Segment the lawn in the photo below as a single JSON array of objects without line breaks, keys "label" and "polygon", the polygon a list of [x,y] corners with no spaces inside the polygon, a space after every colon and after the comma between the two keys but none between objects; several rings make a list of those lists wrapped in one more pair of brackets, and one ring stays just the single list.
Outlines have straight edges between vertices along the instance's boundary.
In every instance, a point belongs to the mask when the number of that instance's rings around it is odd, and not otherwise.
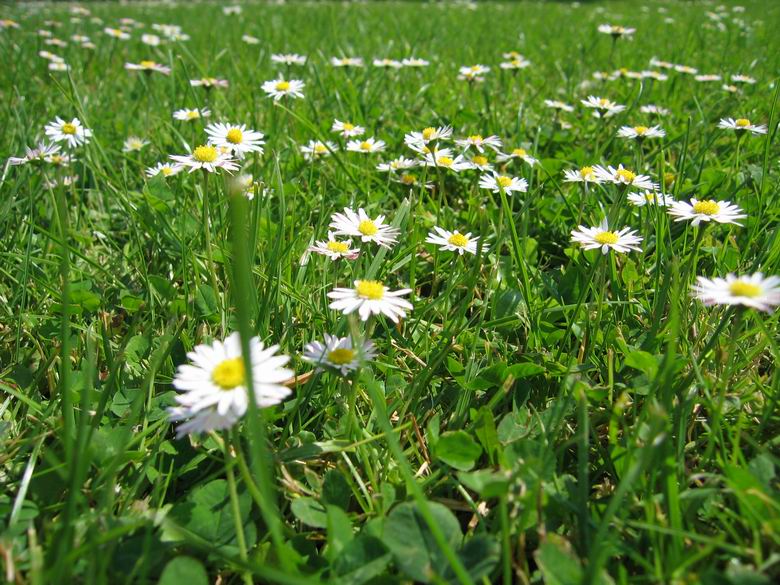
[{"label": "lawn", "polygon": [[780,578],[779,394],[780,212],[779,78],[780,2],[666,2],[368,3],[18,3],[0,9],[0,122],[0,562],[6,582],[24,584],[461,583],[768,585]]}]

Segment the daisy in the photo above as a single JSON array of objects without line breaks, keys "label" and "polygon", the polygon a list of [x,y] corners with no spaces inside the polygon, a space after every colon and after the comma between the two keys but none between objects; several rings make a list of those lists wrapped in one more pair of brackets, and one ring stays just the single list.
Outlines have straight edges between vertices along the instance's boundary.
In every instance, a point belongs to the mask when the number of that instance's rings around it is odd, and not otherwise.
[{"label": "daisy", "polygon": [[484,81],[483,75],[490,71],[490,68],[483,65],[477,64],[478,65],[460,67],[459,72],[458,79],[465,80],[470,82],[475,81],[480,82]]},{"label": "daisy", "polygon": [[700,300],[707,306],[718,305],[740,305],[770,313],[780,304],[780,277],[776,276],[765,277],[760,272],[752,275],[738,276],[730,273],[724,278],[709,279],[701,276],[697,277],[697,282],[693,287],[693,296]]},{"label": "daisy", "polygon": [[695,76],[698,72],[698,69],[689,66],[683,65],[675,65],[674,68],[677,72]]},{"label": "daisy", "polygon": [[481,171],[493,171],[493,166],[487,157],[481,154],[475,154],[470,160],[470,168]]},{"label": "daisy", "polygon": [[147,73],[157,72],[168,76],[171,72],[171,68],[157,63],[151,60],[141,60],[138,64],[132,63],[125,63],[124,68],[131,71],[142,71]]},{"label": "daisy", "polygon": [[48,69],[52,71],[68,71],[71,69],[69,65],[64,62],[60,61],[61,62],[50,62],[48,65]]},{"label": "daisy", "polygon": [[491,175],[484,175],[480,178],[479,185],[480,188],[487,189],[495,193],[503,192],[509,194],[516,192],[526,192],[528,188],[528,184],[526,180],[522,178],[518,178],[495,173]]},{"label": "daisy", "polygon": [[657,71],[641,71],[641,78],[650,78],[659,81],[664,81],[668,80],[668,75],[664,74]]},{"label": "daisy", "polygon": [[381,172],[396,172],[396,171],[409,169],[418,165],[417,161],[405,158],[402,156],[385,163],[381,163],[377,165],[376,169]]},{"label": "daisy", "polygon": [[595,117],[610,117],[625,110],[626,106],[617,104],[608,99],[591,95],[585,100],[581,100],[582,105],[595,110],[593,113]]},{"label": "daisy", "polygon": [[365,131],[364,127],[347,122],[343,122],[335,119],[330,131],[341,134],[343,137],[347,138],[355,136],[361,136]]},{"label": "daisy", "polygon": [[503,162],[517,158],[522,160],[531,166],[533,166],[538,163],[538,159],[528,154],[526,150],[522,148],[514,148],[511,152],[507,153],[499,153],[497,159],[499,162]]},{"label": "daisy", "polygon": [[[403,173],[399,175],[391,175],[391,179],[393,182],[401,184],[408,187],[413,187],[417,185],[418,181],[417,177],[413,174],[409,173]],[[423,186],[427,189],[433,189],[434,187],[433,182],[426,182]]]},{"label": "daisy", "polygon": [[357,212],[345,207],[344,213],[334,213],[331,218],[331,222],[329,226],[335,230],[335,235],[342,235],[360,237],[362,242],[373,242],[381,246],[389,248],[396,243],[400,230],[385,223],[385,215],[380,215],[372,220],[366,213],[363,208],[359,208]]},{"label": "daisy", "polygon": [[150,167],[145,170],[146,175],[151,178],[161,174],[166,178],[177,174],[184,168],[181,166],[168,163],[159,162],[154,167]]},{"label": "daisy", "polygon": [[21,27],[20,26],[17,22],[10,19],[0,19],[0,29],[18,29]]},{"label": "daisy", "polygon": [[718,127],[722,129],[728,129],[740,132],[748,131],[753,134],[767,134],[767,126],[763,125],[753,125],[750,120],[745,118],[734,119],[728,118],[719,120]]},{"label": "daisy", "polygon": [[229,83],[227,80],[210,77],[206,77],[198,79],[190,80],[190,85],[194,87],[203,87],[207,89],[218,88],[225,88],[229,87]]},{"label": "daisy", "polygon": [[372,136],[363,140],[352,140],[347,142],[346,150],[353,152],[358,152],[366,154],[384,151],[386,145],[384,141],[374,139]]},{"label": "daisy", "polygon": [[410,57],[411,58],[406,58],[402,60],[402,65],[405,67],[410,67],[414,68],[425,67],[429,66],[429,61],[420,58]]},{"label": "daisy", "polygon": [[616,252],[625,253],[632,250],[641,251],[639,244],[642,240],[641,236],[636,235],[636,232],[626,227],[619,231],[610,231],[608,224],[606,217],[598,227],[587,227],[580,225],[577,230],[573,230],[571,234],[573,242],[579,243],[584,250],[601,249],[602,254],[607,254],[611,248]]},{"label": "daisy", "polygon": [[611,182],[618,185],[628,185],[647,190],[653,190],[657,189],[657,185],[647,176],[643,175],[638,175],[629,170],[624,168],[621,163],[617,169],[611,166],[605,168],[597,164],[594,168],[594,172],[599,179],[603,182]]},{"label": "daisy", "polygon": [[339,58],[333,57],[330,61],[331,65],[335,67],[364,67],[364,63],[362,58],[348,57]]},{"label": "daisy", "polygon": [[245,35],[242,35],[241,40],[245,43],[252,45],[256,45],[260,43],[260,39],[257,38],[253,36],[247,34],[243,34]]},{"label": "daisy", "polygon": [[340,338],[325,333],[325,343],[314,341],[305,346],[302,359],[317,366],[319,371],[324,367],[336,370],[343,376],[347,376],[350,372],[358,369],[364,361],[372,361],[376,356],[373,341],[365,340],[359,350],[353,349],[351,337]]},{"label": "daisy", "polygon": [[723,90],[731,93],[735,93],[739,91],[738,87],[734,85],[725,84],[720,88]]},{"label": "daisy", "polygon": [[568,112],[574,112],[574,107],[564,102],[556,100],[545,99],[544,104],[548,107],[552,109],[556,109]]},{"label": "daisy", "polygon": [[49,157],[58,153],[62,148],[56,144],[48,144],[44,142],[39,142],[35,148],[26,147],[26,151],[24,157],[9,157],[8,164],[14,166],[23,165],[35,161],[42,161]]},{"label": "daisy", "polygon": [[116,39],[122,40],[126,40],[130,39],[130,35],[124,31],[120,29],[114,28],[104,28],[104,33],[109,36]]},{"label": "daisy", "polygon": [[150,143],[148,141],[140,138],[136,136],[130,136],[124,141],[122,151],[127,153],[128,152],[140,151],[140,150]]},{"label": "daisy", "polygon": [[477,135],[471,135],[464,139],[455,140],[456,144],[466,150],[473,146],[480,153],[484,152],[484,147],[489,147],[496,151],[502,146],[502,142],[497,136],[493,135],[484,138],[480,135],[476,134]]},{"label": "daisy", "polygon": [[50,152],[44,155],[44,161],[47,163],[57,167],[67,167],[78,160],[72,155],[68,154],[64,154],[57,152]]},{"label": "daisy", "polygon": [[271,62],[287,65],[305,65],[307,60],[306,56],[295,54],[271,54]]},{"label": "daisy", "polygon": [[500,63],[500,68],[506,70],[518,70],[529,67],[531,64],[531,62],[521,57],[518,57],[505,62]]},{"label": "daisy", "polygon": [[424,165],[428,167],[435,167],[442,168],[458,172],[472,168],[471,163],[465,160],[463,156],[459,155],[453,158],[448,149],[443,149],[425,155]]},{"label": "daisy", "polygon": [[719,202],[712,200],[699,200],[692,198],[689,203],[682,201],[673,201],[669,207],[668,213],[677,219],[674,221],[680,221],[691,220],[691,225],[697,226],[702,222],[714,221],[720,223],[731,223],[739,226],[743,225],[736,220],[747,217],[738,206],[726,201]]},{"label": "daisy", "polygon": [[[195,347],[187,356],[191,363],[179,366],[171,384],[180,392],[175,399],[177,406],[168,410],[171,421],[188,421],[178,426],[177,437],[191,432],[199,433],[230,428],[247,412],[249,401],[247,385],[247,376],[238,333],[232,333],[224,342],[216,341],[212,345],[204,344]],[[278,404],[292,392],[282,384],[293,375],[292,371],[283,367],[289,361],[289,357],[277,354],[278,346],[265,347],[257,337],[250,339],[250,356],[252,385],[257,406],[263,408]]]},{"label": "daisy", "polygon": [[665,207],[671,205],[674,201],[673,197],[665,194],[649,190],[642,193],[636,192],[628,194],[627,198],[629,202],[638,207],[642,207],[648,205],[656,205],[660,207]]},{"label": "daisy", "polygon": [[401,69],[404,65],[399,61],[386,58],[382,59],[374,59],[372,63],[374,67],[383,68]]},{"label": "daisy", "polygon": [[63,58],[55,54],[48,51],[43,50],[38,52],[38,54],[40,57],[50,61],[57,62],[64,62]]},{"label": "daisy", "polygon": [[405,144],[410,145],[425,145],[431,142],[449,139],[452,134],[452,126],[444,126],[442,127],[426,127],[420,132],[413,131],[405,135],[404,140]]},{"label": "daisy", "polygon": [[585,166],[578,170],[564,170],[564,182],[579,182],[600,184],[602,181],[596,174],[593,166]]},{"label": "daisy", "polygon": [[159,46],[162,42],[161,38],[157,35],[151,34],[143,34],[141,37],[141,41],[145,44],[149,46]]},{"label": "daisy", "polygon": [[46,135],[54,142],[65,142],[71,149],[88,143],[93,131],[84,127],[78,118],[73,118],[69,123],[59,117],[56,117],[54,121],[46,125],[44,129]]},{"label": "daisy", "polygon": [[203,118],[209,117],[211,114],[210,110],[204,108],[186,109],[187,108],[178,110],[173,113],[173,118],[177,120],[184,121],[191,121]]},{"label": "daisy", "polygon": [[306,145],[301,146],[300,149],[305,159],[310,161],[324,157],[329,156],[331,152],[337,150],[337,145],[331,142],[324,142],[313,140]]},{"label": "daisy", "polygon": [[740,83],[755,84],[757,80],[749,76],[739,74],[735,74],[730,77],[732,83]]},{"label": "daisy", "polygon": [[666,135],[665,131],[659,126],[648,127],[639,125],[641,126],[624,126],[619,129],[617,135],[622,138],[641,140],[648,138],[660,138]]},{"label": "daisy", "polygon": [[353,288],[336,288],[327,295],[334,300],[328,307],[340,311],[344,314],[350,314],[356,310],[364,322],[373,314],[383,314],[396,323],[406,315],[406,311],[412,309],[411,303],[399,297],[411,293],[411,289],[403,289],[396,291],[390,291],[381,281],[371,280],[355,280]]},{"label": "daisy", "polygon": [[708,82],[721,81],[721,76],[714,74],[698,74],[700,75],[695,75],[694,79],[698,82]]},{"label": "daisy", "polygon": [[288,96],[292,98],[304,98],[302,91],[305,85],[304,81],[298,80],[287,80],[281,78],[264,82],[261,87],[266,93],[276,101]]},{"label": "daisy", "polygon": [[640,107],[640,112],[646,114],[660,116],[666,116],[670,114],[670,110],[653,104],[648,104]]},{"label": "daisy", "polygon": [[218,150],[215,146],[209,145],[202,145],[195,148],[190,155],[171,155],[170,158],[175,162],[184,167],[188,167],[190,173],[200,169],[214,173],[219,167],[228,172],[234,171],[239,168],[231,156]]},{"label": "daisy", "polygon": [[[476,255],[477,251],[477,239],[472,237],[471,233],[462,234],[457,230],[449,231],[434,225],[434,230],[428,233],[426,242],[439,246],[439,250],[456,252],[461,256],[466,252]],[[488,249],[488,246],[483,244],[482,248],[485,253]]]},{"label": "daisy", "polygon": [[351,248],[350,242],[340,241],[336,240],[334,234],[329,231],[327,241],[316,241],[314,245],[309,247],[306,251],[326,256],[332,260],[337,260],[343,258],[350,260],[357,258],[360,254],[360,250]]},{"label": "daisy", "polygon": [[598,26],[598,32],[611,35],[616,39],[624,36],[628,37],[633,35],[637,30],[634,28],[628,28],[618,25],[603,24]]},{"label": "daisy", "polygon": [[205,129],[210,144],[230,151],[239,159],[243,159],[248,153],[255,152],[259,154],[263,154],[264,134],[247,128],[245,124],[235,125],[219,123],[215,123],[207,126]]}]

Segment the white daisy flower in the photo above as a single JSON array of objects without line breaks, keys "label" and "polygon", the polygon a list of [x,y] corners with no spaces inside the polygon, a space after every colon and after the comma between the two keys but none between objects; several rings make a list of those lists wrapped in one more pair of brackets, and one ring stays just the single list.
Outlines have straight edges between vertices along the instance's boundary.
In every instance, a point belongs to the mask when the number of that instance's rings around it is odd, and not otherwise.
[{"label": "white daisy flower", "polygon": [[722,77],[716,74],[698,74],[693,78],[698,82],[710,82],[721,81]]},{"label": "white daisy flower", "polygon": [[350,57],[345,57],[341,58],[333,57],[330,61],[331,65],[335,67],[364,67],[364,62],[362,58]]},{"label": "white daisy flower", "polygon": [[743,118],[736,119],[728,118],[719,120],[718,127],[722,129],[730,129],[738,132],[743,131],[741,132],[747,131],[753,134],[767,134],[767,125],[754,125],[749,119]]},{"label": "white daisy flower", "polygon": [[[418,178],[414,174],[408,173],[402,173],[398,175],[394,174],[390,175],[392,181],[403,185],[409,187],[413,187],[418,185]],[[432,182],[426,182],[423,186],[427,189],[433,189],[434,186]]]},{"label": "white daisy flower", "polygon": [[761,272],[751,275],[737,276],[733,274],[729,274],[724,278],[709,279],[701,276],[697,277],[697,282],[693,287],[693,296],[700,300],[707,306],[718,305],[740,305],[771,313],[776,306],[780,305],[780,277],[776,276],[764,277]]},{"label": "white daisy flower", "polygon": [[730,78],[732,83],[739,83],[754,84],[756,83],[756,79],[752,77],[745,75],[737,74],[733,74]]},{"label": "white daisy flower", "polygon": [[293,372],[285,367],[290,358],[284,355],[276,355],[278,349],[276,345],[266,348],[257,337],[250,339],[251,373],[246,372],[238,333],[232,333],[224,342],[216,341],[210,345],[204,344],[195,347],[187,356],[191,363],[179,366],[171,384],[180,392],[175,399],[177,406],[168,410],[171,421],[187,420],[177,428],[177,437],[189,433],[199,433],[230,428],[247,412],[249,401],[247,386],[247,375],[251,376],[257,407],[264,408],[280,403],[292,392],[281,383],[292,377]]},{"label": "white daisy flower", "polygon": [[373,242],[381,246],[389,248],[396,243],[400,230],[385,223],[385,215],[380,215],[372,220],[361,207],[356,212],[348,208],[344,208],[344,213],[334,213],[331,218],[330,228],[335,230],[335,235],[343,235],[361,238],[361,242]]},{"label": "white daisy flower", "polygon": [[154,167],[150,167],[145,170],[146,175],[151,178],[161,173],[165,178],[178,174],[184,168],[181,166],[168,163],[159,162]]},{"label": "white daisy flower", "polygon": [[307,60],[306,56],[295,54],[271,54],[271,62],[287,65],[305,65]]},{"label": "white daisy flower", "polygon": [[572,241],[579,244],[584,250],[601,249],[602,254],[607,254],[611,248],[616,252],[622,253],[626,253],[632,250],[641,251],[639,244],[642,240],[641,236],[636,235],[636,232],[627,227],[617,231],[610,231],[606,217],[598,227],[586,227],[581,225],[575,230],[571,231]]},{"label": "white daisy flower", "polygon": [[426,127],[420,132],[413,131],[405,135],[404,140],[405,144],[409,146],[414,145],[419,152],[423,146],[435,141],[442,140],[446,140],[450,138],[452,134],[452,126],[444,126],[442,127]]},{"label": "white daisy flower", "polygon": [[609,34],[615,38],[626,36],[627,37],[632,36],[636,32],[636,28],[629,28],[619,25],[602,24],[598,26],[598,32],[605,34]]},{"label": "white daisy flower", "polygon": [[374,345],[371,340],[364,341],[360,349],[353,348],[351,337],[340,338],[325,333],[325,343],[314,341],[305,346],[302,359],[317,366],[318,371],[328,368],[338,371],[342,376],[346,376],[351,372],[356,370],[364,363],[373,360],[376,356]]},{"label": "white daisy flower", "polygon": [[488,158],[482,154],[476,154],[470,158],[470,168],[481,171],[486,171],[493,172],[493,166],[490,162]]},{"label": "white daisy flower", "polygon": [[733,85],[726,84],[722,85],[721,89],[730,93],[735,93],[739,91],[738,87],[734,85]]},{"label": "white daisy flower", "polygon": [[649,127],[639,125],[641,126],[624,126],[619,129],[617,135],[622,138],[626,138],[632,140],[642,140],[648,138],[660,138],[666,135],[665,131],[659,126],[653,126]]},{"label": "white daisy flower", "polygon": [[581,100],[581,103],[585,106],[594,110],[593,115],[598,118],[604,117],[605,118],[613,116],[625,110],[626,106],[618,104],[608,99],[591,95],[585,100]]},{"label": "white daisy flower", "polygon": [[34,148],[26,147],[25,155],[21,157],[9,157],[7,161],[9,165],[15,166],[22,165],[35,161],[43,161],[52,156],[60,152],[61,148],[58,144],[48,144],[42,141]]},{"label": "white daisy flower", "polygon": [[429,61],[419,58],[413,57],[409,57],[411,58],[406,58],[402,60],[402,65],[406,67],[410,67],[414,68],[425,67],[429,66]]},{"label": "white daisy flower", "polygon": [[448,148],[447,149],[437,150],[431,153],[425,154],[424,161],[424,165],[428,167],[434,167],[446,169],[458,172],[472,168],[471,163],[465,160],[463,156],[459,155],[453,158]]},{"label": "white daisy flower", "polygon": [[381,281],[371,280],[355,280],[353,288],[336,288],[328,294],[329,298],[334,299],[329,308],[340,311],[344,314],[350,314],[356,310],[364,322],[373,314],[383,314],[396,323],[405,316],[407,311],[412,309],[411,303],[399,297],[411,293],[411,289],[403,289],[396,291],[390,291]]},{"label": "white daisy flower", "polygon": [[327,241],[315,241],[315,244],[307,249],[308,252],[324,255],[333,260],[337,260],[343,258],[350,260],[357,258],[360,253],[360,249],[352,249],[350,241],[340,241],[336,239],[333,233],[329,231]]},{"label": "white daisy flower", "polygon": [[491,175],[484,175],[480,178],[479,185],[480,188],[487,189],[495,193],[503,192],[509,194],[516,192],[526,192],[528,188],[528,182],[524,179],[495,173]]},{"label": "white daisy flower", "polygon": [[386,145],[384,141],[370,137],[363,140],[352,140],[347,142],[346,147],[346,151],[357,152],[367,154],[384,151]]},{"label": "white daisy flower", "polygon": [[574,112],[574,107],[564,102],[556,100],[544,99],[544,105],[552,109],[556,109],[568,112]]},{"label": "white daisy flower", "polygon": [[[425,242],[439,246],[440,250],[456,252],[462,256],[465,252],[476,255],[478,246],[478,238],[473,238],[471,233],[462,234],[457,230],[451,232],[435,225],[433,231],[429,232]],[[487,252],[488,246],[483,244],[482,248],[483,252]]]},{"label": "white daisy flower", "polygon": [[528,154],[527,150],[520,148],[514,148],[511,152],[505,153],[499,153],[497,157],[497,162],[503,162],[517,158],[522,160],[531,166],[533,166],[539,162],[536,158]]},{"label": "white daisy flower", "polygon": [[238,5],[235,5],[231,6],[225,6],[222,8],[223,14],[228,15],[237,15],[241,14],[242,10],[242,7]]},{"label": "white daisy flower", "polygon": [[671,216],[676,217],[675,221],[683,221],[690,220],[692,226],[697,226],[702,222],[714,221],[723,224],[728,223],[740,226],[743,225],[736,220],[742,219],[747,217],[738,206],[727,201],[701,200],[691,198],[690,203],[682,201],[673,201],[669,207],[668,212]]},{"label": "white daisy flower", "polygon": [[64,62],[50,62],[48,65],[48,69],[51,71],[68,71],[71,69],[69,65]]},{"label": "white daisy flower", "polygon": [[336,144],[331,142],[323,142],[316,140],[311,140],[308,144],[300,146],[300,149],[305,159],[310,161],[329,156],[332,151],[336,151],[338,148]]},{"label": "white daisy flower", "polygon": [[517,57],[505,62],[500,63],[500,68],[506,70],[518,70],[526,68],[530,66],[531,62],[522,57]]},{"label": "white daisy flower", "polygon": [[459,68],[459,72],[458,79],[465,80],[470,82],[475,81],[480,82],[484,81],[483,75],[489,72],[490,68],[480,64],[470,66],[464,66]]},{"label": "white daisy flower", "polygon": [[109,36],[116,39],[122,40],[126,40],[130,39],[130,35],[124,31],[120,29],[114,28],[104,28],[104,33]]},{"label": "white daisy flower", "polygon": [[174,119],[182,121],[191,121],[203,118],[209,117],[211,113],[209,109],[203,108],[188,109],[187,108],[174,111],[173,116]]},{"label": "white daisy flower", "polygon": [[676,72],[690,75],[694,75],[698,74],[698,69],[689,66],[683,65],[675,65],[674,68]]},{"label": "white daisy flower", "polygon": [[38,53],[40,57],[50,61],[57,62],[64,62],[63,58],[55,54],[48,51],[43,50]]},{"label": "white daisy flower", "polygon": [[190,173],[199,169],[203,169],[212,173],[221,168],[228,172],[237,171],[239,167],[229,153],[221,152],[217,147],[210,145],[202,145],[195,148],[191,154],[187,155],[170,155],[171,159],[178,164],[188,168]]},{"label": "white daisy flower", "polygon": [[44,161],[47,163],[57,167],[66,167],[77,161],[76,157],[70,154],[65,154],[57,152],[49,152],[44,155]]},{"label": "white daisy flower", "polygon": [[574,182],[593,183],[598,184],[602,183],[602,179],[596,174],[593,166],[585,166],[578,170],[564,170],[564,182]]},{"label": "white daisy flower", "polygon": [[402,156],[385,163],[381,163],[377,165],[376,169],[381,172],[396,172],[396,171],[409,169],[418,165],[417,161]]},{"label": "white daisy flower", "polygon": [[455,143],[466,151],[472,146],[480,153],[484,152],[484,148],[487,147],[491,148],[495,151],[498,151],[503,144],[498,136],[492,135],[487,137],[483,137],[479,134],[475,134],[462,139],[455,140]]},{"label": "white daisy flower", "polygon": [[650,78],[659,81],[664,81],[668,80],[668,75],[664,74],[657,71],[648,71],[646,70],[641,72],[641,78]]},{"label": "white daisy flower", "polygon": [[670,205],[674,202],[674,198],[669,195],[649,190],[642,193],[637,192],[631,193],[627,196],[628,201],[635,206],[639,207],[656,205],[660,207],[666,207]]},{"label": "white daisy flower", "polygon": [[659,68],[668,69],[674,69],[675,64],[667,61],[660,60],[654,57],[650,59],[650,66]]},{"label": "white daisy flower", "polygon": [[214,123],[207,126],[205,130],[208,136],[209,143],[222,149],[226,149],[233,153],[238,159],[243,159],[248,153],[255,152],[263,154],[264,134],[247,128],[244,124],[238,125],[218,123]]},{"label": "white daisy flower", "polygon": [[125,63],[124,68],[131,71],[142,71],[146,73],[157,72],[168,76],[171,72],[171,68],[155,62],[151,60],[143,60],[138,63]]},{"label": "white daisy flower", "polygon": [[355,136],[361,136],[365,131],[364,127],[347,122],[343,122],[337,119],[335,119],[330,131],[341,134],[343,137],[347,138]]},{"label": "white daisy flower", "polygon": [[139,151],[149,144],[149,141],[140,138],[136,136],[130,136],[124,141],[122,151],[128,153],[126,152],[130,152]]},{"label": "white daisy flower", "polygon": [[241,39],[244,43],[252,45],[256,45],[260,43],[260,39],[257,38],[253,36],[247,34],[243,34],[241,38]]},{"label": "white daisy flower", "polygon": [[660,116],[666,116],[670,114],[670,110],[653,104],[648,104],[640,107],[640,112],[646,114]]},{"label": "white daisy flower", "polygon": [[300,80],[287,80],[280,78],[281,79],[272,80],[264,82],[261,87],[266,93],[276,101],[289,96],[291,98],[304,98],[302,91],[305,86],[304,82]]},{"label": "white daisy flower", "polygon": [[652,182],[649,176],[642,175],[638,175],[629,170],[624,168],[621,163],[617,169],[611,166],[605,167],[597,165],[593,168],[594,172],[599,180],[603,182],[610,182],[619,185],[628,185],[647,190],[657,190],[658,185]]},{"label": "white daisy flower", "polygon": [[213,88],[225,88],[229,87],[229,82],[228,80],[211,77],[202,77],[204,78],[190,80],[190,85],[193,87],[203,87],[209,90]]},{"label": "white daisy flower", "polygon": [[78,118],[73,118],[69,123],[57,116],[54,121],[46,125],[44,129],[46,135],[54,142],[65,142],[71,149],[88,143],[93,131],[84,127]]},{"label": "white daisy flower", "polygon": [[403,65],[401,61],[385,58],[383,59],[374,59],[372,63],[374,67],[383,68],[401,69]]},{"label": "white daisy flower", "polygon": [[141,37],[141,41],[145,44],[149,46],[159,46],[162,42],[161,38],[157,35],[151,34],[143,34]]}]

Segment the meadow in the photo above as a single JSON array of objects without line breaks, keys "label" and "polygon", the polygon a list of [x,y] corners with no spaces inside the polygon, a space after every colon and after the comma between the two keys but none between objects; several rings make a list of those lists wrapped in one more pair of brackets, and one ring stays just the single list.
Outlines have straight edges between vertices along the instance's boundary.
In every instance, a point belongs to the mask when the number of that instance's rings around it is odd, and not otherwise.
[{"label": "meadow", "polygon": [[0,122],[0,566],[8,584],[402,583],[767,585],[780,579],[779,379],[780,231],[780,147],[777,142],[780,3],[769,1],[669,1],[568,3],[258,2],[19,3],[0,6]]}]

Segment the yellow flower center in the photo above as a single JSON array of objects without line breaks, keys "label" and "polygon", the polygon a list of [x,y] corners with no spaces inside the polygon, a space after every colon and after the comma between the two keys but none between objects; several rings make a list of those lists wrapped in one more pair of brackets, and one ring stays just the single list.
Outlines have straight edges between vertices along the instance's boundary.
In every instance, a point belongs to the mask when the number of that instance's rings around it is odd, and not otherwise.
[{"label": "yellow flower center", "polygon": [[384,296],[385,289],[382,282],[371,280],[359,280],[356,285],[356,291],[359,297],[370,300],[381,300]]},{"label": "yellow flower center", "polygon": [[521,148],[517,148],[512,151],[513,156],[523,157],[527,155],[527,151]]},{"label": "yellow flower center", "polygon": [[604,107],[608,106],[609,104],[609,100],[605,98],[599,98],[598,102],[599,106]]},{"label": "yellow flower center", "polygon": [[344,348],[339,348],[328,353],[327,357],[328,361],[334,364],[338,365],[342,365],[350,363],[354,360],[355,353],[352,349]]},{"label": "yellow flower center", "polygon": [[488,160],[487,158],[483,156],[477,155],[472,158],[472,162],[475,164],[479,166],[484,166],[488,164]]},{"label": "yellow flower center", "polygon": [[599,233],[594,237],[595,241],[602,245],[607,244],[617,244],[619,237],[615,232],[609,231],[604,231]]},{"label": "yellow flower center", "polygon": [[648,127],[642,126],[635,126],[634,129],[635,133],[640,136],[644,135],[648,131]]},{"label": "yellow flower center", "polygon": [[482,66],[476,65],[470,67],[470,71],[476,73],[480,71]]},{"label": "yellow flower center", "polygon": [[193,158],[197,161],[203,163],[210,163],[215,161],[218,157],[218,153],[215,147],[211,146],[197,146],[193,152]]},{"label": "yellow flower center", "polygon": [[636,176],[632,171],[625,169],[620,169],[616,171],[616,176],[624,182],[631,183],[635,180]]},{"label": "yellow flower center", "polygon": [[674,173],[664,173],[663,180],[665,185],[668,186],[674,183],[676,177],[675,177]]},{"label": "yellow flower center", "polygon": [[444,156],[442,156],[438,158],[437,163],[438,165],[447,167],[451,166],[454,162],[454,160],[450,157]]},{"label": "yellow flower center", "polygon": [[749,119],[740,118],[735,121],[736,126],[742,128],[748,127],[752,124],[751,123]]},{"label": "yellow flower center", "polygon": [[165,166],[161,168],[161,173],[162,171],[163,176],[169,176],[173,173],[173,169],[171,167]]},{"label": "yellow flower center", "polygon": [[693,211],[698,214],[701,214],[710,216],[714,215],[718,213],[720,208],[719,204],[715,201],[711,200],[704,200],[702,201],[697,201],[693,206]]},{"label": "yellow flower center", "polygon": [[365,151],[369,151],[373,148],[371,143],[367,141],[363,141],[360,145],[361,150]]},{"label": "yellow flower center", "polygon": [[290,83],[287,81],[280,81],[276,83],[275,88],[278,91],[286,91],[290,89]]},{"label": "yellow flower center", "polygon": [[344,122],[342,126],[344,131],[350,131],[354,129],[354,125],[350,123],[346,122]]},{"label": "yellow flower center", "polygon": [[233,144],[238,144],[242,143],[243,139],[243,135],[242,131],[238,128],[232,128],[227,132],[226,137],[227,141]]},{"label": "yellow flower center", "polygon": [[510,62],[513,66],[518,67],[521,65],[521,61],[518,59],[514,59]]},{"label": "yellow flower center", "polygon": [[466,246],[469,242],[469,239],[465,236],[459,233],[455,233],[448,238],[448,243],[454,246],[462,248]]},{"label": "yellow flower center", "polygon": [[326,153],[327,152],[327,148],[322,144],[315,144],[313,148],[313,151],[318,154]]},{"label": "yellow flower center", "polygon": [[435,128],[431,127],[426,127],[422,132],[423,139],[428,140],[432,139],[431,138],[435,133],[436,132]]},{"label": "yellow flower center", "polygon": [[358,226],[358,231],[362,234],[366,236],[371,236],[376,234],[379,230],[375,223],[371,219],[367,219],[360,222]]},{"label": "yellow flower center", "polygon": [[64,123],[61,128],[61,132],[65,134],[73,135],[77,133],[77,128],[74,124],[70,123]]},{"label": "yellow flower center", "polygon": [[470,135],[468,138],[470,142],[475,143],[480,143],[483,141],[483,137],[480,135]]},{"label": "yellow flower center", "polygon": [[196,119],[200,118],[200,112],[197,110],[192,110],[187,112],[186,116],[188,120]]},{"label": "yellow flower center", "polygon": [[231,390],[245,383],[245,368],[243,358],[239,357],[225,360],[218,364],[212,372],[212,381],[223,390]]},{"label": "yellow flower center", "polygon": [[591,178],[594,174],[594,172],[593,167],[587,166],[580,169],[580,176],[584,179]]},{"label": "yellow flower center", "polygon": [[345,242],[333,241],[328,241],[327,246],[328,250],[338,253],[343,253],[347,252],[349,248],[349,244]]},{"label": "yellow flower center", "polygon": [[759,296],[762,292],[761,286],[740,280],[737,280],[730,284],[729,289],[730,293],[734,296],[753,298]]},{"label": "yellow flower center", "polygon": [[512,178],[508,176],[499,175],[496,179],[497,184],[502,188],[506,188],[510,186],[512,183]]},{"label": "yellow flower center", "polygon": [[645,195],[645,199],[649,202],[654,202],[656,199],[656,194],[652,192],[647,192]]},{"label": "yellow flower center", "polygon": [[401,183],[405,184],[406,185],[414,185],[416,182],[416,177],[413,175],[407,174],[403,174],[400,179]]},{"label": "yellow flower center", "polygon": [[145,69],[153,68],[157,65],[156,62],[149,60],[144,60],[140,61],[140,66]]}]

